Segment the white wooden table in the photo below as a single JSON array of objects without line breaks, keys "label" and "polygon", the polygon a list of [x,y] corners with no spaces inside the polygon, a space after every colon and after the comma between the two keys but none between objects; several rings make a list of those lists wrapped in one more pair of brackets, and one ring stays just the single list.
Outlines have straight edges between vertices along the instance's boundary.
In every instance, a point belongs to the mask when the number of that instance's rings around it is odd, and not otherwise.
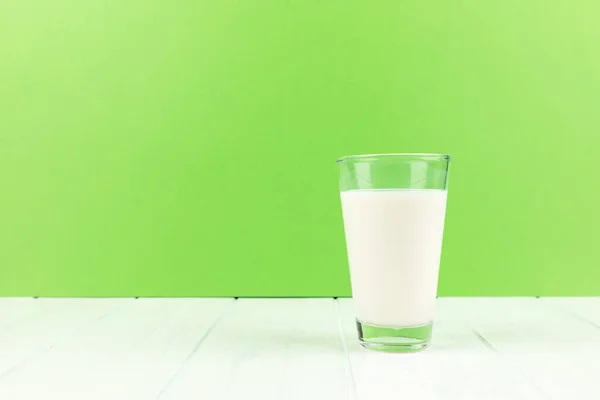
[{"label": "white wooden table", "polygon": [[384,354],[364,350],[357,343],[351,299],[20,299],[0,299],[0,400],[37,399],[117,400],[154,399],[328,399],[461,399],[600,399],[600,298],[447,298],[439,299],[432,347],[424,352],[412,354]]}]

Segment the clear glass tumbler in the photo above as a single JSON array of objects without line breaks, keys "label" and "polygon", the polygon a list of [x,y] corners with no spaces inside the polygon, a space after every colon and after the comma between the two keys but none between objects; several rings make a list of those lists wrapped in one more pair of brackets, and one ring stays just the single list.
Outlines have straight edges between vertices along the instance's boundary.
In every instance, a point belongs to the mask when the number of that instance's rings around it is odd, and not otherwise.
[{"label": "clear glass tumbler", "polygon": [[440,154],[372,154],[341,157],[338,161],[340,189],[346,241],[353,295],[356,311],[358,333],[360,344],[368,349],[391,352],[414,352],[426,348],[430,342],[437,289],[439,266],[446,208],[449,156]]}]

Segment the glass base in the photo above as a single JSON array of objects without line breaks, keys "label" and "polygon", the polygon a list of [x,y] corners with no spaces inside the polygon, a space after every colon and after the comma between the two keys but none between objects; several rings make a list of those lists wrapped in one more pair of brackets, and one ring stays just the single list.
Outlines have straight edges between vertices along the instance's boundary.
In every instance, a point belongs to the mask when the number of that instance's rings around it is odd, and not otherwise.
[{"label": "glass base", "polygon": [[357,320],[357,327],[360,344],[367,349],[376,351],[387,352],[398,352],[402,353],[417,352],[423,350],[428,347],[430,342],[433,324],[431,323],[424,325],[400,328],[396,327],[386,327],[366,324]]}]

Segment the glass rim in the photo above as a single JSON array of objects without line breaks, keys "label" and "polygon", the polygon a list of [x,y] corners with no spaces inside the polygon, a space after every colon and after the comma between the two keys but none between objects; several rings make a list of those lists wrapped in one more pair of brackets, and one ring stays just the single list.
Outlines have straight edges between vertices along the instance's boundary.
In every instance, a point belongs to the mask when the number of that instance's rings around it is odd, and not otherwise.
[{"label": "glass rim", "polygon": [[373,161],[379,158],[415,158],[425,160],[425,161],[430,160],[443,160],[449,162],[451,161],[451,157],[447,154],[427,153],[376,153],[372,154],[363,154],[343,156],[337,159],[336,162],[337,164],[355,160],[358,161]]}]

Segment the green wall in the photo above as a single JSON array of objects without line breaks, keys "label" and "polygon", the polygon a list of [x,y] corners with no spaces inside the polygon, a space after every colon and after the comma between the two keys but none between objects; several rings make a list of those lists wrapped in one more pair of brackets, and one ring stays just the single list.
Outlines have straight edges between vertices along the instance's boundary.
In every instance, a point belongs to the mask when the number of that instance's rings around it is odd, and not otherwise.
[{"label": "green wall", "polygon": [[71,296],[339,296],[350,294],[334,160],[339,155],[376,152],[445,152],[454,156],[440,286],[440,295],[600,295],[600,152],[600,3],[594,0],[500,1],[211,0],[158,2],[137,0],[2,0],[0,12],[0,295]]}]

